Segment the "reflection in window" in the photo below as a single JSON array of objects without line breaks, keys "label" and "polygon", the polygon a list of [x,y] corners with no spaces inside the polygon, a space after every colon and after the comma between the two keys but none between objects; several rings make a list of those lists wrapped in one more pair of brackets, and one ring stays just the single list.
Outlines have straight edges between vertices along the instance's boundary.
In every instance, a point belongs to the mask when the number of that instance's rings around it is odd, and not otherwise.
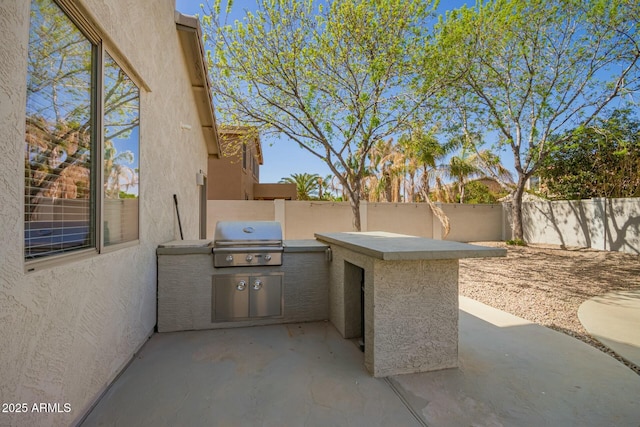
[{"label": "reflection in window", "polygon": [[97,37],[90,40],[53,0],[32,0],[31,9],[28,60],[25,155],[25,261],[82,249],[100,249],[97,230],[102,230],[104,246],[138,240],[139,158],[139,89],[104,49]]},{"label": "reflection in window", "polygon": [[93,99],[91,66],[95,47],[51,0],[34,0],[32,4],[28,59],[26,118],[25,179],[25,258],[30,259],[85,248],[95,247],[94,219],[95,199],[91,191],[92,169],[91,162],[94,144],[92,118]]},{"label": "reflection in window", "polygon": [[104,66],[104,93],[103,97],[104,111],[103,125],[104,139],[103,161],[104,203],[104,245],[110,245],[138,239],[138,210],[139,174],[139,89],[109,55],[105,53]]}]

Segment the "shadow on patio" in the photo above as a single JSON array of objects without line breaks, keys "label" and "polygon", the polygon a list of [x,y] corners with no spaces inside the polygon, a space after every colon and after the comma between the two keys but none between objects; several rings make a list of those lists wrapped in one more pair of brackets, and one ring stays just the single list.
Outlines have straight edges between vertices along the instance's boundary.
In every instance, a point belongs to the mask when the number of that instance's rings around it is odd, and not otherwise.
[{"label": "shadow on patio", "polygon": [[83,425],[216,426],[452,426],[465,425],[520,426],[526,425],[637,426],[640,415],[637,399],[640,394],[640,378],[628,368],[605,354],[577,340],[461,296],[459,354],[460,368],[426,373],[394,376],[387,379],[372,378],[363,368],[363,355],[352,341],[342,339],[330,322],[321,322],[232,329],[155,334],[89,415]]}]

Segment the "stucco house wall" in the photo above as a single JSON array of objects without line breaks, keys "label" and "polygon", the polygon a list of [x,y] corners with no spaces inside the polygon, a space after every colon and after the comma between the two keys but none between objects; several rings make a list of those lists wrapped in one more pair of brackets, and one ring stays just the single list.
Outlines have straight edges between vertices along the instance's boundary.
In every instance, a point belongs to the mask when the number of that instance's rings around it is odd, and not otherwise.
[{"label": "stucco house wall", "polygon": [[70,412],[52,413],[0,414],[0,425],[69,425],[78,421],[151,334],[156,323],[156,248],[158,244],[179,238],[173,195],[178,194],[184,239],[197,239],[199,235],[199,189],[195,173],[206,170],[209,151],[202,131],[195,97],[188,75],[188,64],[179,41],[174,15],[174,0],[132,2],[123,0],[80,0],[76,3],[103,38],[105,46],[123,57],[141,80],[140,105],[140,240],[132,246],[27,273],[23,261],[24,169],[26,81],[30,2],[25,0],[3,0],[0,5],[0,137],[2,152],[0,159],[0,351],[0,397],[2,402],[49,403],[70,404]]},{"label": "stucco house wall", "polygon": [[209,156],[208,165],[208,178],[210,183],[207,196],[208,200],[254,200],[254,185],[259,182],[259,167],[263,162],[260,139],[256,137],[247,137],[248,128],[226,127],[221,127],[221,144],[223,148],[222,155],[218,157]]},{"label": "stucco house wall", "polygon": [[[242,167],[242,159],[233,159],[228,157],[218,158],[211,156],[208,160],[208,175],[207,200],[245,200],[245,194],[249,194],[250,188],[252,188],[253,182],[246,171]],[[251,184],[246,186],[245,182]]]}]

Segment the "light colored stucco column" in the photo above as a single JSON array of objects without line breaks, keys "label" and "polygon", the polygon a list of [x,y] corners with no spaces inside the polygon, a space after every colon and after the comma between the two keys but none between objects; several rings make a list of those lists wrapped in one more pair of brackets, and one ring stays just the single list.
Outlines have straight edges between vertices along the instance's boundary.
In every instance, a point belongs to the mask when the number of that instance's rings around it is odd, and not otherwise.
[{"label": "light colored stucco column", "polygon": [[371,277],[372,283],[365,283],[365,368],[376,377],[430,371],[458,367],[458,260],[432,260],[386,261],[376,259]]}]

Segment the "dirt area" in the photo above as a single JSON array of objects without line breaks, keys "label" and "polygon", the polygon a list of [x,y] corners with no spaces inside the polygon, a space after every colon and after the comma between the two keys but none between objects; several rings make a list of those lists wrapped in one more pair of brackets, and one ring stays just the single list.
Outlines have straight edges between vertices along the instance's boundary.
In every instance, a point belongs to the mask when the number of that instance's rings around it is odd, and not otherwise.
[{"label": "dirt area", "polygon": [[[460,261],[460,294],[528,320],[567,334],[583,341],[623,361],[620,357],[589,336],[578,319],[577,312],[580,305],[592,297],[616,290],[640,289],[640,256],[615,252],[607,252],[584,249],[564,249],[551,245],[507,246],[503,243],[483,242],[478,245],[508,247],[507,258],[489,258],[467,259]],[[624,363],[639,374],[640,367]]]}]

